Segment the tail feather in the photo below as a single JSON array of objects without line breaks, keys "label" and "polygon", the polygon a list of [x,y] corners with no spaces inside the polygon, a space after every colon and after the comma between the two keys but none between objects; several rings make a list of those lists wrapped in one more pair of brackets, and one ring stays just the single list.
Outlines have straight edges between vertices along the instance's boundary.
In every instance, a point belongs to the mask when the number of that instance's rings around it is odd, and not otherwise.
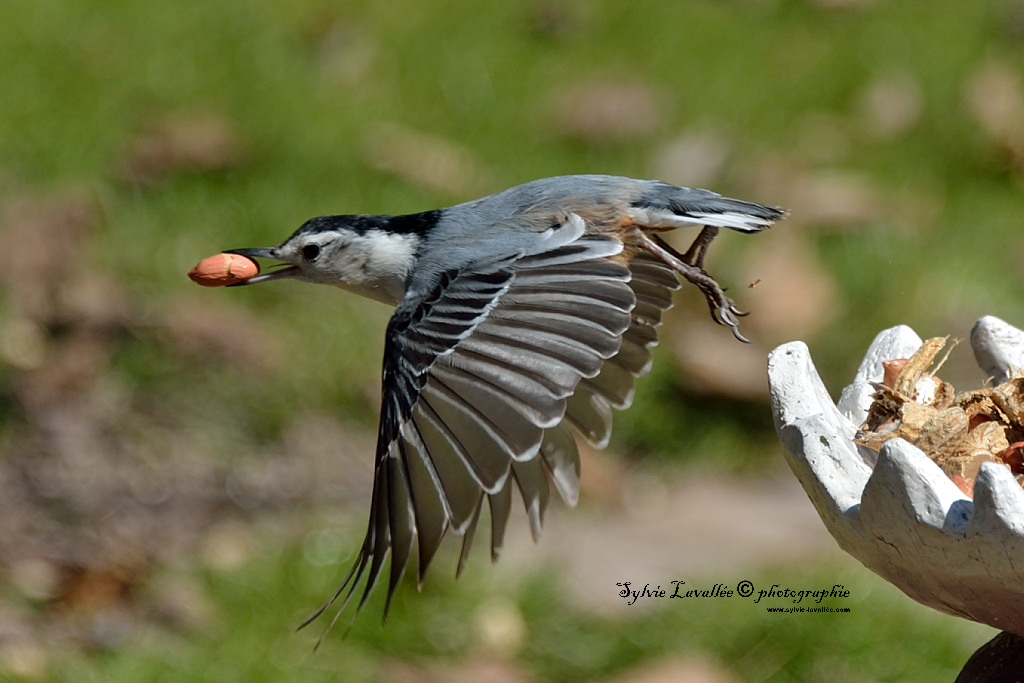
[{"label": "tail feather", "polygon": [[706,190],[677,187],[666,183],[657,182],[641,200],[633,204],[633,209],[637,211],[636,220],[642,224],[652,227],[680,227],[698,225],[725,228],[743,232],[761,232],[788,214],[783,209],[730,198]]}]

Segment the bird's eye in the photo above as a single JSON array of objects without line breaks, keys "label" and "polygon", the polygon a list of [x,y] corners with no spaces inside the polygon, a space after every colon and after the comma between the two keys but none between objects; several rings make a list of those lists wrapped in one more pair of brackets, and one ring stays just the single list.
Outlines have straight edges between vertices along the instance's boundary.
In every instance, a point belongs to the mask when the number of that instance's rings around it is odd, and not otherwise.
[{"label": "bird's eye", "polygon": [[320,246],[315,244],[309,244],[303,247],[302,252],[303,258],[307,261],[314,261],[320,254]]}]

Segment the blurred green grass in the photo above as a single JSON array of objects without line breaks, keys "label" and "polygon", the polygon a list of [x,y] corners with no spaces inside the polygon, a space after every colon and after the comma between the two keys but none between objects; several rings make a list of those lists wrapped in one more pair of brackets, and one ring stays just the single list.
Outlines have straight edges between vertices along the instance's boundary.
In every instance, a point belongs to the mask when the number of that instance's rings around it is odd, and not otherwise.
[{"label": "blurred green grass", "polygon": [[[241,681],[396,680],[402,666],[434,673],[425,680],[445,680],[468,662],[491,657],[509,670],[544,681],[576,682],[610,678],[643,664],[698,657],[733,671],[739,680],[806,681],[937,681],[954,679],[971,645],[978,646],[988,638],[985,628],[951,619],[937,619],[925,609],[908,609],[907,601],[895,588],[858,566],[829,564],[811,568],[785,568],[782,584],[795,589],[829,587],[838,582],[851,591],[850,599],[825,599],[821,605],[851,609],[847,614],[768,614],[763,606],[736,597],[704,600],[657,600],[655,608],[629,607],[610,614],[595,614],[579,608],[559,592],[556,567],[534,576],[513,577],[482,564],[459,581],[437,571],[420,594],[412,590],[398,595],[384,627],[376,618],[384,604],[380,594],[367,603],[368,612],[347,631],[347,616],[318,651],[312,649],[324,625],[319,622],[296,634],[294,629],[324,597],[323,568],[314,566],[301,546],[291,544],[261,555],[231,574],[207,570],[197,572],[215,597],[218,619],[199,637],[172,639],[165,633],[135,633],[126,641],[129,646],[91,657],[57,656],[51,680]],[[489,619],[510,606],[528,635],[506,652],[485,636]],[[781,570],[762,568],[751,574],[738,574],[762,588],[780,582]],[[687,584],[707,588],[723,577],[687,577]],[[774,600],[771,605],[787,607],[789,600]]]},{"label": "blurred green grass", "polygon": [[[652,176],[657,149],[684,131],[710,126],[729,139],[734,160],[713,189],[768,202],[752,168],[774,158],[804,168],[855,171],[879,187],[885,210],[857,227],[800,226],[840,291],[834,319],[810,343],[828,385],[840,388],[877,330],[907,322],[923,335],[964,334],[983,313],[1021,320],[1022,176],[999,143],[983,132],[965,102],[966,83],[986,63],[997,60],[1019,74],[1024,63],[1020,2],[915,0],[850,3],[841,9],[805,0],[774,0],[619,3],[547,0],[513,4],[402,0],[392,3],[246,0],[157,4],[134,1],[10,0],[0,26],[0,203],[45,193],[83,192],[101,207],[102,225],[80,257],[123,282],[146,315],[185,297],[222,297],[251,311],[282,352],[267,369],[174,357],[143,334],[122,341],[112,369],[136,397],[170,407],[178,428],[215,431],[224,458],[245,458],[278,439],[296,410],[340,414],[372,431],[381,339],[389,311],[369,301],[295,285],[246,291],[196,293],[182,275],[200,258],[225,248],[278,243],[307,217],[325,213],[417,211],[473,197],[422,187],[373,167],[375,128],[386,122],[459,144],[487,171],[484,192],[542,176],[582,172]],[[842,619],[775,619],[743,609],[669,610],[630,620],[598,620],[547,593],[540,577],[515,595],[532,637],[517,663],[543,680],[590,680],[678,650],[710,653],[744,680],[948,680],[980,639],[979,631],[913,605],[877,580],[846,566],[785,570],[788,577],[830,580],[838,572],[852,572],[867,597]],[[486,578],[452,583],[434,575],[423,597],[404,591],[384,632],[369,617],[344,641],[333,637],[317,656],[307,656],[308,637],[287,635],[303,610],[318,603],[327,588],[298,548],[288,547],[225,576],[202,574],[217,610],[216,635],[184,634],[166,655],[166,638],[136,640],[116,651],[56,657],[52,680],[373,680],[388,658],[459,658],[423,643],[440,611],[461,624],[489,598]],[[653,375],[640,381],[636,406],[619,418],[613,450],[634,457],[680,458],[747,473],[778,465],[773,430],[763,403],[698,397],[679,386],[675,360],[661,348]],[[223,169],[168,173],[145,183],[122,174],[137,138],[166,116],[210,115],[227,122],[244,149],[240,162]],[[556,110],[560,95],[596,78],[635,82],[654,89],[661,115],[654,129],[638,136],[595,141],[563,133]],[[904,134],[881,140],[864,134],[858,112],[863,91],[875,78],[894,72],[909,74],[920,89],[921,115]],[[808,132],[822,122],[843,141],[832,154]],[[0,417],[3,431],[20,419],[14,406]],[[0,366],[0,387],[15,371]],[[0,407],[15,404],[5,388]],[[728,241],[734,254],[750,248]]]}]

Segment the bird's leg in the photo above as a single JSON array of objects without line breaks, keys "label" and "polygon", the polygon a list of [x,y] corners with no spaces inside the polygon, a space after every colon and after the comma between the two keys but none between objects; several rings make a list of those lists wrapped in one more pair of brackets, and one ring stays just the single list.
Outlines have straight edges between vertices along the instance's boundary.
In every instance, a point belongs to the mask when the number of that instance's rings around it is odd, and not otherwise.
[{"label": "bird's leg", "polygon": [[703,259],[707,246],[716,234],[713,232],[702,240],[703,232],[687,252],[697,262],[690,262],[685,254],[681,254],[659,237],[638,231],[640,246],[679,273],[685,280],[698,287],[705,296],[713,318],[717,323],[729,326],[737,340],[750,343],[739,331],[737,317],[747,315],[738,309],[715,279],[704,271],[702,267]]},{"label": "bird's leg", "polygon": [[704,269],[704,260],[709,246],[714,239],[718,234],[719,228],[715,226],[704,226],[702,230],[686,252],[679,257],[686,263],[696,267],[703,271]]}]

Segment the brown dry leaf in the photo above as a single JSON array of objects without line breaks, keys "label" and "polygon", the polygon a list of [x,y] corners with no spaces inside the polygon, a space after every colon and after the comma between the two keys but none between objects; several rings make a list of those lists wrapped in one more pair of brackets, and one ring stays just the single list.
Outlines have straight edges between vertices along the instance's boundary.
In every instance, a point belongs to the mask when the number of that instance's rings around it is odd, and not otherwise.
[{"label": "brown dry leaf", "polygon": [[82,255],[91,232],[99,226],[100,216],[94,203],[74,194],[53,197],[27,198],[8,204],[0,218],[0,285],[8,310],[0,322],[0,359],[19,370],[11,382],[16,398],[34,421],[45,421],[47,410],[79,400],[92,390],[107,368],[116,350],[119,335],[131,324],[132,313],[126,292],[110,276],[94,270]]},{"label": "brown dry leaf", "polygon": [[651,87],[638,81],[609,79],[580,84],[561,91],[555,96],[553,105],[556,126],[565,136],[591,143],[632,140],[649,136],[657,130],[664,118],[659,98]]},{"label": "brown dry leaf", "polygon": [[254,543],[251,529],[242,522],[228,519],[214,522],[203,534],[199,555],[207,566],[219,572],[228,573],[238,571],[250,561],[254,552]]},{"label": "brown dry leaf", "polygon": [[872,429],[868,429],[866,425],[862,426],[861,430],[856,434],[855,443],[865,447],[875,452],[879,452],[884,445],[889,439],[900,436],[900,423],[897,417],[892,417],[877,424]]},{"label": "brown dry leaf", "polygon": [[718,184],[721,178],[730,154],[730,145],[725,137],[712,131],[688,133],[658,146],[651,161],[652,176],[673,184],[686,187],[712,187]]},{"label": "brown dry leaf", "polygon": [[178,631],[200,634],[209,633],[216,622],[216,607],[202,581],[187,575],[177,574],[163,577],[147,583],[147,592],[153,596],[153,602],[162,622],[170,624]]},{"label": "brown dry leaf", "polygon": [[56,601],[64,607],[69,609],[91,612],[107,609],[128,601],[131,592],[137,588],[147,570],[146,564],[111,564],[89,567],[80,567],[68,566],[63,568],[65,573]]},{"label": "brown dry leaf", "polygon": [[1024,378],[1014,378],[996,388],[995,393],[995,399],[1000,402],[999,407],[1009,416],[1014,419],[1014,424],[1019,425],[1024,425],[1024,391]]},{"label": "brown dry leaf", "polygon": [[816,172],[800,180],[795,189],[796,196],[800,197],[796,202],[787,204],[794,215],[801,214],[810,222],[839,226],[859,224],[874,221],[882,215],[886,202],[880,190],[867,176],[851,172]]},{"label": "brown dry leaf", "polygon": [[938,411],[933,407],[920,404],[909,400],[900,407],[899,416],[899,425],[896,435],[912,443],[916,443],[921,438],[930,422],[938,415]]},{"label": "brown dry leaf", "polygon": [[51,643],[44,644],[40,638],[34,635],[18,633],[13,635],[6,633],[4,638],[0,642],[0,672],[9,674],[22,681],[43,680],[48,678],[51,654],[54,650]]},{"label": "brown dry leaf", "polygon": [[31,197],[7,203],[0,218],[0,286],[5,292],[9,314],[20,315],[37,322],[49,322],[60,316],[58,294],[65,289],[73,289],[84,267],[81,256],[83,242],[100,224],[100,215],[95,204],[81,196],[70,194],[61,196],[37,198]]},{"label": "brown dry leaf", "polygon": [[377,87],[389,80],[389,76],[386,51],[382,50],[374,37],[374,33],[357,24],[331,17],[322,17],[309,29],[317,35],[311,36],[318,48],[319,64],[325,76],[332,82],[355,91]]},{"label": "brown dry leaf", "polygon": [[850,171],[828,170],[809,170],[789,160],[774,157],[764,162],[753,171],[754,196],[772,197],[773,201],[789,209],[791,214],[786,223],[790,231],[794,224],[811,224],[817,226],[841,228],[875,222],[889,214],[891,203],[876,182],[865,174]]},{"label": "brown dry leaf", "polygon": [[[953,405],[956,399],[956,393],[953,385],[937,377],[929,377],[927,381],[934,386],[933,393],[932,405],[941,410],[945,409]],[[918,390],[920,393],[920,385]]]},{"label": "brown dry leaf", "polygon": [[[932,338],[924,342],[919,350],[909,359],[898,361],[901,367],[892,380],[893,388],[881,385],[876,393],[864,426],[858,436],[858,443],[877,451],[890,438],[899,437],[915,444],[924,434],[926,439],[944,441],[947,427],[952,428],[952,423],[946,424],[945,419],[960,419],[950,417],[936,420],[941,411],[951,403],[952,387],[934,377],[928,372],[935,363],[935,359],[944,346],[947,338]],[[930,394],[923,396],[922,388],[930,388]],[[967,417],[964,412],[963,421],[966,429]]]},{"label": "brown dry leaf", "polygon": [[654,663],[644,663],[627,670],[610,680],[616,683],[738,683],[739,678],[721,665],[698,656],[688,656]]},{"label": "brown dry leaf", "polygon": [[46,412],[88,396],[95,387],[98,380],[103,377],[116,351],[115,339],[111,335],[78,329],[58,342],[47,344],[45,361],[36,367],[24,370],[12,383],[16,395],[23,406],[37,420]]},{"label": "brown dry leaf", "polygon": [[995,458],[989,454],[984,454],[980,453],[973,456],[959,455],[944,457],[935,460],[937,464],[941,467],[944,473],[952,479],[956,477],[972,482],[976,479],[981,466],[984,462],[998,462]]},{"label": "brown dry leaf", "polygon": [[936,413],[924,424],[920,437],[913,443],[925,452],[931,454],[938,461],[955,456],[959,451],[962,443],[968,434],[968,420],[965,412],[960,407],[953,407]]},{"label": "brown dry leaf", "polygon": [[[981,466],[987,462],[1003,462],[1016,475],[1024,475],[1024,378],[1015,378],[997,387],[956,394],[952,386],[933,375],[947,358],[935,363],[948,338],[934,338],[926,341],[910,359],[884,362],[886,382],[878,387],[866,421],[857,434],[856,443],[878,452],[890,438],[900,437],[917,446],[939,465],[964,493],[973,497],[973,485]],[[933,387],[926,392],[921,387]]]},{"label": "brown dry leaf", "polygon": [[479,648],[491,658],[501,661],[512,661],[528,644],[530,635],[527,623],[516,603],[508,598],[495,598],[479,606],[474,617],[474,630]]},{"label": "brown dry leaf", "polygon": [[1024,160],[1024,89],[1017,69],[1008,64],[993,60],[982,65],[970,76],[965,86],[965,98],[970,109],[980,127],[996,144],[1010,154],[1015,165],[1020,165]]},{"label": "brown dry leaf", "polygon": [[116,279],[109,274],[100,272],[95,269],[83,268],[79,275],[58,289],[55,297],[58,311],[63,320],[68,321],[73,320],[83,327],[94,330],[117,330],[129,327],[135,318],[136,311],[127,291]]},{"label": "brown dry leaf", "polygon": [[51,559],[38,556],[31,556],[17,559],[9,563],[7,578],[12,586],[16,588],[22,595],[34,601],[42,602],[54,599],[60,589],[61,581],[61,568]]},{"label": "brown dry leaf", "polygon": [[232,122],[222,115],[201,113],[187,113],[168,116],[152,124],[132,142],[117,175],[127,182],[146,184],[155,183],[172,174],[212,172],[229,170],[238,166],[244,157],[245,149],[240,136]]},{"label": "brown dry leaf", "polygon": [[183,353],[194,356],[216,355],[228,361],[269,371],[276,367],[285,355],[274,341],[275,335],[269,333],[261,320],[242,307],[221,301],[216,303],[204,297],[183,296],[170,305],[165,313],[163,329],[176,349]]},{"label": "brown dry leaf", "polygon": [[568,2],[561,0],[542,0],[528,11],[526,19],[529,30],[538,37],[554,40],[560,40],[568,38],[578,33],[584,23],[589,6],[580,3]]},{"label": "brown dry leaf", "polygon": [[942,382],[928,371],[935,366],[936,372],[942,361],[936,367],[936,359],[948,340],[948,336],[943,338],[932,338],[925,341],[920,348],[904,365],[895,378],[894,391],[901,396],[930,405],[936,405],[939,398],[949,393],[941,389]]},{"label": "brown dry leaf", "polygon": [[50,340],[44,326],[28,318],[11,316],[0,320],[0,360],[16,369],[25,371],[38,369],[44,365],[50,353]]},{"label": "brown dry leaf", "polygon": [[971,428],[961,444],[960,453],[965,456],[973,456],[986,455],[991,459],[994,454],[1002,453],[1011,447],[1007,437],[1007,426],[998,421],[990,420]]},{"label": "brown dry leaf", "polygon": [[493,174],[480,163],[469,150],[454,142],[426,134],[395,124],[380,124],[371,128],[364,140],[362,158],[367,165],[376,170],[394,175],[406,182],[429,191],[456,197],[465,197],[485,193],[492,185],[491,179]]},{"label": "brown dry leaf", "polygon": [[974,429],[986,422],[996,419],[1009,419],[999,409],[992,397],[992,392],[982,390],[973,392],[966,392],[958,398],[958,402],[965,410],[968,416],[970,427]]},{"label": "brown dry leaf", "polygon": [[528,683],[533,679],[516,667],[513,662],[499,661],[478,657],[467,661],[455,662],[429,661],[409,662],[394,660],[385,663],[380,672],[380,679],[397,683]]},{"label": "brown dry leaf", "polygon": [[889,141],[899,138],[915,127],[922,117],[924,106],[923,90],[918,79],[910,73],[897,71],[878,76],[871,80],[861,95],[861,116],[868,134],[875,139]]}]

